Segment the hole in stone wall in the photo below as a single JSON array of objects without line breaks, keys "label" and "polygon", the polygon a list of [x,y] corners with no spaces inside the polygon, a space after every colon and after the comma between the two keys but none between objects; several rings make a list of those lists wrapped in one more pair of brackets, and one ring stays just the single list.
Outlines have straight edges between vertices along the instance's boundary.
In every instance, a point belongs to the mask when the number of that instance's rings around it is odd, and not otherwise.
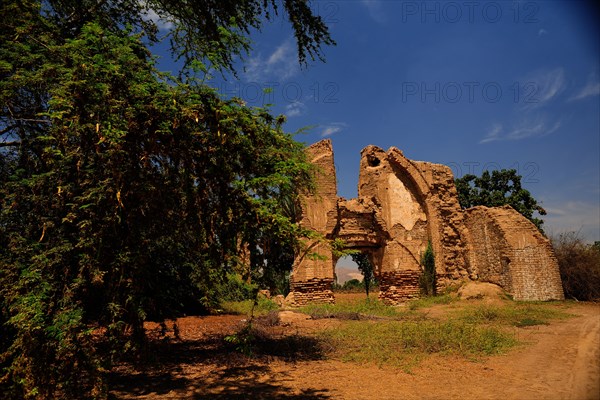
[{"label": "hole in stone wall", "polygon": [[362,275],[358,269],[358,265],[353,261],[351,256],[344,256],[339,259],[336,264],[335,269],[335,283],[341,287],[347,282],[354,279],[362,282]]},{"label": "hole in stone wall", "polygon": [[[346,302],[348,301],[353,302],[367,297],[365,285],[364,276],[359,269],[358,265],[350,255],[341,258],[337,261],[334,272],[334,291],[336,299]],[[369,285],[369,296],[377,298],[379,290],[375,277],[370,274]]]},{"label": "hole in stone wall", "polygon": [[367,158],[368,165],[371,167],[375,167],[379,166],[381,162],[380,159],[375,156],[371,155],[368,155]]}]

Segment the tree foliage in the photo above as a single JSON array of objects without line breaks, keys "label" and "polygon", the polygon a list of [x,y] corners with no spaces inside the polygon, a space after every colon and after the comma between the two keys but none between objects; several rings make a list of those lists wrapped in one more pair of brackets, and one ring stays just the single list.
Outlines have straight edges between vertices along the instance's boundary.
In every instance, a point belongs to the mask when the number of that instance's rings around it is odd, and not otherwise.
[{"label": "tree foliage", "polygon": [[375,279],[373,267],[369,259],[367,254],[363,253],[352,253],[351,256],[353,261],[358,265],[358,269],[363,276],[363,283],[367,297],[369,296],[370,288]]},{"label": "tree foliage", "polygon": [[551,238],[552,243],[558,262],[565,297],[572,298],[582,301],[598,301],[600,298],[600,243],[588,244],[581,237],[578,232],[566,232]]},{"label": "tree foliage", "polygon": [[[304,232],[286,210],[302,190],[311,190],[313,173],[301,145],[282,129],[283,118],[273,116],[264,108],[248,108],[239,99],[223,100],[216,91],[187,77],[184,81],[157,72],[147,43],[157,40],[157,26],[144,15],[144,9],[151,8],[176,26],[171,33],[173,49],[185,58],[187,68],[200,63],[231,70],[233,57],[248,49],[250,28],[259,28],[270,1],[199,1],[185,3],[170,1],[54,1],[10,0],[0,3],[0,189],[0,391],[11,398],[101,398],[106,396],[104,373],[119,356],[138,353],[144,346],[143,322],[150,318],[159,320],[176,316],[186,307],[211,305],[219,282],[241,267],[240,249],[252,248],[251,269],[265,272],[288,268],[276,254],[292,254]],[[284,2],[298,39],[300,62],[319,53],[319,45],[332,43],[324,25],[298,0]]]},{"label": "tree foliage", "polygon": [[431,241],[429,241],[426,249],[421,258],[421,263],[422,273],[420,277],[420,284],[422,293],[427,296],[432,296],[436,294],[436,280],[435,257]]},{"label": "tree foliage", "polygon": [[534,216],[536,212],[540,215],[546,215],[546,211],[541,207],[528,190],[524,189],[521,184],[521,177],[515,169],[490,171],[484,171],[480,177],[470,174],[465,175],[461,178],[455,179],[456,188],[458,193],[459,201],[462,208],[467,208],[481,205],[491,207],[509,205],[536,225],[536,227],[542,231],[543,220]]},{"label": "tree foliage", "polygon": [[[254,30],[260,30],[265,20],[270,21],[285,14],[291,25],[296,39],[299,63],[307,65],[308,60],[323,59],[322,46],[335,44],[322,18],[314,14],[310,8],[310,3],[304,0],[285,0],[281,2],[277,0],[199,0],[182,3],[174,0],[50,0],[42,2],[42,14],[58,28],[57,33],[63,37],[75,37],[87,23],[94,21],[107,30],[113,32],[121,32],[124,26],[130,26],[145,33],[147,40],[151,42],[168,39],[174,56],[183,60],[186,67],[195,67],[199,65],[233,71],[236,58],[245,56],[251,48],[250,34]],[[171,26],[165,37],[160,38],[159,29],[163,25]]]}]

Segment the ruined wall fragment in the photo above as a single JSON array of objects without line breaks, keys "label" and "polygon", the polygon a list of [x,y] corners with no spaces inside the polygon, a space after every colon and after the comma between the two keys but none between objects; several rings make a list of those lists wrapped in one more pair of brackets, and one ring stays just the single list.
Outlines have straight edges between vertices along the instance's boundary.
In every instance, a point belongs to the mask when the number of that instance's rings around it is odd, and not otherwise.
[{"label": "ruined wall fragment", "polygon": [[436,258],[436,267],[438,278],[438,285],[440,289],[458,280],[469,278],[476,279],[476,274],[469,267],[467,259],[467,249],[464,241],[467,231],[464,221],[464,214],[460,205],[452,171],[448,166],[420,161],[411,161],[419,171],[421,175],[427,183],[429,189],[427,201],[432,223],[430,227],[431,238]]},{"label": "ruined wall fragment", "polygon": [[334,232],[335,237],[344,241],[349,248],[361,249],[378,248],[386,241],[390,239],[386,224],[378,210],[378,205],[373,202],[373,200],[365,197],[359,197],[359,198],[348,200],[341,198],[338,201],[338,221],[337,228]]},{"label": "ruined wall fragment", "polygon": [[464,228],[462,212],[458,203],[452,172],[448,167],[432,163],[411,161],[405,157],[401,151],[393,147],[386,152],[375,146],[367,146],[362,153],[359,183],[359,196],[373,198],[380,207],[381,214],[386,223],[389,239],[375,255],[375,260],[380,266],[378,271],[381,288],[380,296],[385,302],[392,303],[419,296],[419,277],[421,273],[420,259],[426,248],[429,240],[431,240],[436,258],[436,270],[438,277],[438,286],[440,290],[451,283],[469,276],[465,259],[466,250],[461,238]]},{"label": "ruined wall fragment", "polygon": [[[387,152],[375,146],[367,146],[361,153],[358,198],[347,200],[337,197],[335,169],[331,141],[325,139],[307,148],[309,159],[321,169],[317,176],[318,194],[303,197],[301,224],[320,233],[323,237],[344,239],[347,247],[363,251],[369,256],[380,284],[380,299],[389,304],[396,304],[420,295],[419,280],[422,273],[420,260],[430,240],[435,254],[438,290],[466,280],[480,280],[498,284],[519,300],[543,300],[563,298],[558,266],[549,241],[525,218],[510,207],[491,208],[477,207],[464,211],[460,207],[452,173],[449,167],[433,163],[408,160],[398,148],[391,147]],[[295,262],[291,282],[291,305],[302,305],[308,302],[334,302],[332,286],[336,261],[329,246],[319,241],[306,241],[306,253],[300,255]],[[308,257],[309,253],[317,253],[318,258]]]},{"label": "ruined wall fragment", "polygon": [[564,295],[557,262],[550,241],[540,233],[536,226],[511,207],[507,206],[490,208],[481,206],[465,210],[465,222],[468,228],[468,238],[469,260],[472,267],[477,271],[479,280],[497,284],[513,296],[515,300],[556,300],[564,299]]},{"label": "ruined wall fragment", "polygon": [[[317,190],[316,195],[306,195],[301,198],[302,212],[300,224],[325,236],[331,233],[337,223],[337,183],[332,144],[330,140],[323,140],[308,147],[306,151],[309,161],[317,166],[316,182]],[[290,302],[295,305],[303,305],[310,301],[330,303],[334,301],[332,286],[334,275],[335,261],[329,246],[317,240],[304,242],[305,249],[303,253],[296,259],[291,278],[290,287],[291,293]]]}]

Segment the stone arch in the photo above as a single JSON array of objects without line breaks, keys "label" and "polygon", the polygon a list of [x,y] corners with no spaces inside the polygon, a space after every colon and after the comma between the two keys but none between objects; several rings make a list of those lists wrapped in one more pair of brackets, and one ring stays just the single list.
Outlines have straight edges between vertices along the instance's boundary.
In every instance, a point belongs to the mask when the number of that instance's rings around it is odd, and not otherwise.
[{"label": "stone arch", "polygon": [[[428,238],[432,243],[435,255],[442,257],[444,252],[440,235],[440,231],[439,227],[443,225],[435,203],[432,198],[431,194],[430,185],[425,178],[422,173],[412,161],[406,158],[399,149],[392,147],[388,152],[388,156],[392,165],[409,180],[413,183],[413,187],[417,198],[423,206],[427,219],[427,228]],[[442,263],[437,263],[438,272],[443,272],[440,267]]]},{"label": "stone arch", "polygon": [[[507,249],[488,249],[477,242],[479,236],[469,233],[486,226],[482,218],[473,218],[474,213],[464,212],[460,207],[452,173],[449,166],[407,159],[399,149],[392,147],[387,152],[376,146],[367,146],[361,153],[358,198],[348,200],[337,197],[335,168],[331,140],[324,140],[307,148],[307,157],[320,168],[316,181],[318,194],[304,196],[300,224],[330,239],[341,238],[349,248],[358,248],[368,252],[377,272],[380,284],[380,296],[385,302],[394,304],[419,295],[420,257],[430,239],[435,252],[438,289],[465,279],[479,279],[478,270],[486,277],[496,273],[485,266],[496,254],[514,261],[499,269],[499,284],[528,299],[560,298],[562,293],[555,263],[547,240],[513,218],[506,218],[506,232],[515,227],[522,227],[521,231],[532,237],[531,244],[523,248],[520,240],[512,241],[510,235],[503,233],[496,246],[503,246]],[[308,302],[334,302],[332,287],[336,260],[327,244],[317,240],[308,240],[303,244],[317,257],[307,257],[308,251],[295,260],[291,281],[291,305],[302,305]],[[552,290],[544,292],[537,287],[552,286]],[[529,288],[531,280],[538,282],[535,289]],[[535,255],[533,262],[525,262],[530,255]],[[474,256],[480,253],[486,257],[481,259]],[[498,216],[495,221],[505,221]]]},{"label": "stone arch", "polygon": [[375,256],[375,264],[380,266],[379,277],[381,291],[380,296],[385,302],[394,303],[419,295],[419,278],[421,274],[420,258],[432,236],[431,221],[437,217],[432,211],[429,201],[429,186],[419,170],[396,148],[392,148],[386,152],[377,146],[368,146],[362,151],[359,184],[359,198],[371,198],[377,205],[389,236],[382,244],[381,249]]}]

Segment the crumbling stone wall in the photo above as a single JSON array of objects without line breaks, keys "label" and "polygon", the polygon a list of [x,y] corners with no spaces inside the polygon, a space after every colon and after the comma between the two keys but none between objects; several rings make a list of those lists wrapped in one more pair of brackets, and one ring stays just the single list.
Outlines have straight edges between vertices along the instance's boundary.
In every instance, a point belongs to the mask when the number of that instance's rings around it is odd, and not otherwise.
[{"label": "crumbling stone wall", "polygon": [[564,298],[557,260],[554,254],[549,240],[543,236],[533,224],[510,206],[490,208],[479,206],[465,210],[465,221],[468,228],[467,241],[469,248],[469,262],[480,280],[497,284],[503,288],[517,300],[547,300]]},{"label": "crumbling stone wall", "polygon": [[379,247],[386,241],[390,239],[386,224],[378,210],[378,206],[371,199],[364,197],[360,197],[356,199],[347,200],[340,198],[337,205],[338,208],[337,223],[333,236],[346,242],[349,247],[360,249],[375,249]]},{"label": "crumbling stone wall", "polygon": [[[311,229],[325,236],[330,236],[337,224],[337,184],[333,150],[331,141],[325,140],[314,144],[306,149],[308,158],[318,169],[316,177],[317,195],[306,196],[302,197],[302,215],[299,223],[303,226]],[[295,261],[289,287],[291,291],[290,304],[304,305],[308,302],[333,303],[334,299],[332,288],[334,277],[335,262],[331,250],[327,244],[317,239],[304,243],[305,249]]]},{"label": "crumbling stone wall", "polygon": [[[451,284],[470,279],[497,283],[518,299],[537,300],[558,299],[563,297],[558,268],[550,244],[529,221],[509,207],[490,209],[477,208],[463,211],[460,207],[452,173],[447,166],[407,159],[399,149],[392,147],[387,152],[375,146],[368,146],[361,152],[358,198],[349,200],[337,197],[335,170],[331,141],[325,140],[308,147],[308,156],[319,168],[317,179],[318,192],[316,196],[306,196],[303,200],[301,224],[318,232],[325,237],[343,239],[348,247],[358,249],[368,254],[380,284],[380,297],[385,303],[396,304],[419,295],[420,260],[430,240],[435,253],[438,291]],[[292,276],[290,303],[300,305],[310,302],[333,302],[332,284],[336,259],[325,244],[315,241],[306,243],[307,250],[297,258]],[[318,254],[318,258],[308,256],[310,252]]]},{"label": "crumbling stone wall", "polygon": [[457,280],[469,278],[470,273],[465,259],[466,249],[461,239],[464,228],[463,215],[459,204],[452,173],[447,166],[425,162],[408,160],[399,149],[393,147],[386,152],[375,146],[368,146],[362,152],[359,182],[359,198],[370,198],[380,205],[380,212],[385,221],[389,238],[374,256],[381,286],[380,297],[390,304],[419,295],[419,277],[421,273],[420,261],[429,241],[431,241],[438,261],[436,267],[438,291]]}]

